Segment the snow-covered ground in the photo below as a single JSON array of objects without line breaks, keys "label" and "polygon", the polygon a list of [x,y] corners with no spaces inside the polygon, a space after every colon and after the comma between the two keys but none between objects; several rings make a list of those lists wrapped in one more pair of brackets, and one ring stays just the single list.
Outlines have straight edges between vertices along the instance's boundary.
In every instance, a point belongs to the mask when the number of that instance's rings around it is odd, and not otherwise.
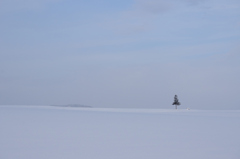
[{"label": "snow-covered ground", "polygon": [[223,111],[217,110],[213,111],[193,110],[130,109],[79,108],[73,108],[42,106],[0,106],[0,159],[240,159],[240,111]]}]

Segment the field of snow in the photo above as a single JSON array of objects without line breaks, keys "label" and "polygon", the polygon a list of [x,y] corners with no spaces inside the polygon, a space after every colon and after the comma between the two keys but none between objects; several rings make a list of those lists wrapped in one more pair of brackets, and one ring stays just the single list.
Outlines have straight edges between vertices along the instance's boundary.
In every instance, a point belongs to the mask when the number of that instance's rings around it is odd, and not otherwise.
[{"label": "field of snow", "polygon": [[150,109],[118,109],[96,108],[75,108],[43,106],[0,106],[0,159],[240,159],[240,110],[224,111],[216,110],[212,111],[206,110],[172,110]]}]

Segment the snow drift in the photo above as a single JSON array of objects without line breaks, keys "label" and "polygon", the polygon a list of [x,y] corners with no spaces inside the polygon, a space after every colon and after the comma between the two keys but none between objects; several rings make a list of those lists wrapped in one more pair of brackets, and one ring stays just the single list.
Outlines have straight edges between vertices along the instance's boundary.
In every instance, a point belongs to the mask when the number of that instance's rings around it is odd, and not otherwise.
[{"label": "snow drift", "polygon": [[3,159],[239,159],[240,157],[240,111],[211,111],[189,110],[169,110],[147,109],[126,109],[82,108],[72,108],[40,106],[0,106],[0,158]]}]

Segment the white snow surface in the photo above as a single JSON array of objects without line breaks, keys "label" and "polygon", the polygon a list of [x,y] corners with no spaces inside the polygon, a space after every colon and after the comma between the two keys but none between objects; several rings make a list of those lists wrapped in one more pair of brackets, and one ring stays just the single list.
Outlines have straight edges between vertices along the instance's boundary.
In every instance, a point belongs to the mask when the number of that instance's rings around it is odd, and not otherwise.
[{"label": "white snow surface", "polygon": [[143,109],[77,108],[57,107],[49,106],[0,106],[0,159],[240,159],[240,110],[179,110]]}]

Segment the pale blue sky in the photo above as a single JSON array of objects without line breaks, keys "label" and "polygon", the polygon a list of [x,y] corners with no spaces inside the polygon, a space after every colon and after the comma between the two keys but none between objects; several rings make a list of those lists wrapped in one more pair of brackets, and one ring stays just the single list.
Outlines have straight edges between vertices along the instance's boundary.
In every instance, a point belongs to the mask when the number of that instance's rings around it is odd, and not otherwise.
[{"label": "pale blue sky", "polygon": [[85,1],[81,0],[0,0],[0,104],[34,104],[38,105],[55,104],[72,104],[76,103],[100,107],[166,108],[174,108],[171,104],[176,93],[183,104],[179,108],[206,109],[240,109],[240,79],[240,0],[170,0],[166,1],[160,0],[132,0],[128,1],[92,0]]}]

